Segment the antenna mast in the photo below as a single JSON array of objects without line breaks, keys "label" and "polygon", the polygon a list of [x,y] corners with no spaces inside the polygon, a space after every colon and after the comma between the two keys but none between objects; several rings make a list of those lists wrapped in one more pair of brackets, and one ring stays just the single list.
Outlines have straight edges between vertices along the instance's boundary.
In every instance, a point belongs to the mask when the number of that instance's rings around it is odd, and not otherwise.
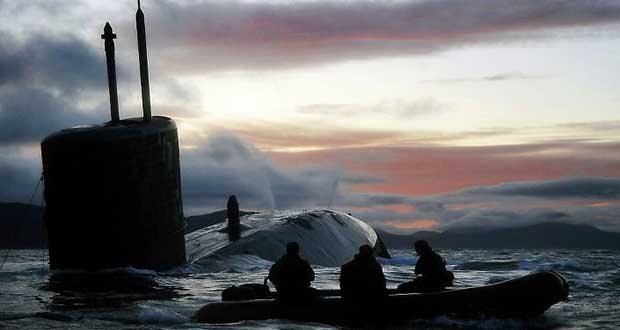
[{"label": "antenna mast", "polygon": [[145,25],[144,16],[140,6],[140,0],[138,0],[138,8],[136,14],[136,25],[138,45],[141,85],[143,110],[143,121],[151,121],[150,89],[149,81],[148,66]]},{"label": "antenna mast", "polygon": [[118,100],[117,92],[117,88],[115,64],[115,51],[114,40],[116,37],[109,22],[106,23],[104,27],[104,32],[101,36],[104,41],[108,78],[108,82],[110,98],[111,114],[111,123],[117,123],[120,121]]}]

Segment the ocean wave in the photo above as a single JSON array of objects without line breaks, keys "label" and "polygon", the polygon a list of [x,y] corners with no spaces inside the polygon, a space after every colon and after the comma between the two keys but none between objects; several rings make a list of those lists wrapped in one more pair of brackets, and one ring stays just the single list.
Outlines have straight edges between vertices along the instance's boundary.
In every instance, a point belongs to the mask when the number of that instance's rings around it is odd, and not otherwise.
[{"label": "ocean wave", "polygon": [[612,270],[614,268],[602,267],[599,265],[593,265],[578,261],[563,260],[550,262],[549,261],[529,260],[516,260],[511,260],[474,261],[469,261],[458,263],[454,266],[454,270],[469,271],[511,271],[516,270],[539,271],[545,271],[549,270],[582,273],[588,273]]},{"label": "ocean wave", "polygon": [[254,255],[246,254],[241,255],[235,255],[225,256],[213,255],[202,259],[194,264],[195,266],[194,270],[200,273],[212,273],[216,272],[235,273],[240,274],[248,272],[254,272],[268,270],[274,262],[266,260]]},{"label": "ocean wave", "polygon": [[600,265],[587,264],[581,261],[577,261],[561,260],[563,261],[547,262],[542,262],[538,263],[532,262],[523,262],[521,265],[521,269],[528,270],[534,270],[539,271],[548,270],[563,271],[567,272],[584,273],[600,272],[603,271],[613,270],[615,268],[605,267],[604,265]]},{"label": "ocean wave", "polygon": [[159,307],[149,306],[141,306],[136,309],[125,312],[105,313],[100,313],[96,315],[90,315],[97,319],[107,321],[114,321],[129,324],[162,324],[166,325],[186,323],[192,319],[185,315],[179,313],[171,309],[167,309]]},{"label": "ocean wave", "polygon": [[177,312],[170,310],[155,308],[150,308],[141,311],[136,318],[140,323],[153,324],[170,324],[185,323],[190,321],[190,318]]},{"label": "ocean wave", "polygon": [[30,318],[40,318],[57,321],[66,322],[75,321],[75,318],[66,314],[61,313],[57,312],[38,312],[34,313],[18,313],[4,314],[0,314],[0,321],[10,321],[23,319]]},{"label": "ocean wave", "polygon": [[403,255],[401,256],[393,256],[393,257],[389,259],[381,258],[377,258],[377,260],[380,264],[384,265],[399,266],[407,266],[409,265],[414,266],[416,263],[418,258],[415,256],[409,256]]},{"label": "ocean wave", "polygon": [[51,271],[52,275],[56,275],[60,276],[67,275],[78,275],[82,274],[87,275],[94,275],[92,274],[100,275],[113,274],[128,275],[149,276],[153,276],[157,275],[157,271],[146,269],[142,269],[131,267],[120,267],[118,268],[113,268],[97,270],[96,271],[79,269],[59,270],[55,270]]},{"label": "ocean wave", "polygon": [[486,282],[487,285],[493,284],[509,280],[514,279],[514,277],[500,276],[491,276]]},{"label": "ocean wave", "polygon": [[446,316],[441,316],[430,319],[419,319],[412,321],[411,328],[422,329],[464,329],[489,330],[546,329],[552,329],[562,325],[560,322],[546,317],[540,317],[528,319],[504,319],[492,318],[470,319],[459,319]]},{"label": "ocean wave", "polygon": [[47,275],[51,271],[46,267],[38,266],[34,266],[30,264],[5,264],[5,265],[0,272],[0,277],[22,275],[20,276],[39,275]]}]

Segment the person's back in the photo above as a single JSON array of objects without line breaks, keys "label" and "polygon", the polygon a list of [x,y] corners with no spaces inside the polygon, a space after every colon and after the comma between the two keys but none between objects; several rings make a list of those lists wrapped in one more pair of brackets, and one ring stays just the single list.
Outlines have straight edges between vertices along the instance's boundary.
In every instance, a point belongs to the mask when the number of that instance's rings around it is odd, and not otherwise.
[{"label": "person's back", "polygon": [[302,300],[316,295],[316,291],[309,287],[315,276],[314,272],[308,262],[303,259],[299,256],[299,246],[296,242],[287,243],[287,253],[280,258],[270,269],[268,278],[273,283],[280,298],[287,300]]},{"label": "person's back", "polygon": [[397,292],[434,292],[443,290],[447,286],[452,286],[453,274],[446,270],[446,262],[440,255],[433,251],[428,242],[423,240],[415,241],[415,251],[419,257],[414,270],[417,277],[412,281],[398,285]]},{"label": "person's back", "polygon": [[344,300],[349,303],[362,304],[372,304],[381,303],[383,299],[387,296],[386,282],[381,265],[375,259],[372,254],[372,248],[368,245],[363,245],[360,249],[360,253],[356,255],[354,259],[341,267],[340,282],[341,294]]},{"label": "person's back", "polygon": [[434,251],[429,250],[425,253],[421,254],[416,264],[414,272],[417,276],[418,274],[429,278],[441,278],[446,270],[445,263],[444,259]]}]

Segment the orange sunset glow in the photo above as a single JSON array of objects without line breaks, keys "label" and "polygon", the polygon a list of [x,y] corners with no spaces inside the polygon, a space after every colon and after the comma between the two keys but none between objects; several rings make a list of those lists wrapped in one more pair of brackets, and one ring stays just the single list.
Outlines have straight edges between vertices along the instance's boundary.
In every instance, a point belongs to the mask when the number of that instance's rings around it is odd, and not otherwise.
[{"label": "orange sunset glow", "polygon": [[413,220],[409,222],[401,223],[403,222],[388,222],[387,224],[396,228],[401,229],[431,229],[439,225],[439,222],[435,220],[429,219],[421,219],[417,220]]}]

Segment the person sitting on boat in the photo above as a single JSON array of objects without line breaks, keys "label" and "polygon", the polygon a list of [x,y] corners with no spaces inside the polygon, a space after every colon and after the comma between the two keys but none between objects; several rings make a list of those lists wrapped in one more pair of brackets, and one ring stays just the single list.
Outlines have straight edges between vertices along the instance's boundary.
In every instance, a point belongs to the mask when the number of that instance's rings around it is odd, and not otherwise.
[{"label": "person sitting on boat", "polygon": [[362,245],[359,249],[359,253],[355,255],[354,259],[341,267],[340,278],[340,283],[341,295],[346,302],[365,305],[373,305],[381,302],[387,297],[386,280],[381,266],[376,260],[373,255],[373,251],[370,245]]},{"label": "person sitting on boat", "polygon": [[401,284],[397,288],[397,292],[435,292],[444,290],[446,286],[452,286],[454,275],[450,272],[446,270],[446,263],[445,259],[435,252],[427,241],[423,240],[417,240],[414,245],[416,253],[419,257],[416,263],[414,271],[417,277],[412,281]]},{"label": "person sitting on boat", "polygon": [[268,278],[274,285],[278,294],[278,298],[282,300],[293,301],[301,301],[313,299],[318,296],[318,291],[310,286],[316,275],[308,262],[299,256],[299,252],[300,248],[298,242],[289,242],[286,246],[286,252],[270,269]]}]

